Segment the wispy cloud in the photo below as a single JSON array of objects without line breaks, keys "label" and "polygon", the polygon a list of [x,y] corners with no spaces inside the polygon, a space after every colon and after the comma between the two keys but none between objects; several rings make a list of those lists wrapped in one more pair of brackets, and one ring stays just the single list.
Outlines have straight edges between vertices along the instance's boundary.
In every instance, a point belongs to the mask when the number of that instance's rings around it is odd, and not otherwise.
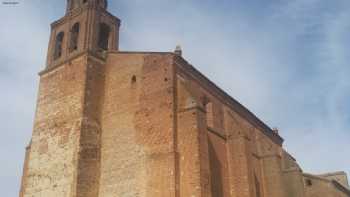
[{"label": "wispy cloud", "polygon": [[[153,0],[149,1],[135,0],[110,1],[110,11],[122,19],[121,50],[139,50],[172,51],[178,43],[184,47],[184,56],[201,71],[270,125],[279,127],[286,142],[286,147],[299,161],[305,170],[317,173],[338,170],[346,170],[350,173],[350,132],[350,85],[350,55],[349,50],[350,36],[350,2],[344,0],[326,1],[322,0],[256,1],[225,0],[221,1],[205,0],[201,1],[189,0]],[[61,17],[64,12],[64,2],[59,2],[34,0],[21,2],[15,7],[5,7],[0,4],[0,18],[7,19],[2,21],[0,46],[6,46],[0,50],[0,87],[3,93],[0,104],[3,137],[0,138],[2,161],[0,165],[0,183],[5,189],[3,196],[16,196],[18,191],[25,144],[29,141],[34,113],[38,78],[36,73],[44,67],[49,31],[49,23]]]},{"label": "wispy cloud", "polygon": [[349,105],[346,101],[349,97],[349,65],[348,45],[349,23],[347,19],[350,12],[348,8],[350,3],[346,1],[294,0],[290,1],[265,1],[263,6],[256,2],[251,5],[238,1],[221,1],[215,3],[208,1],[200,5],[194,1],[179,1],[179,6],[174,6],[175,3],[164,2],[160,4],[134,1],[123,1],[127,7],[122,7],[125,25],[123,33],[124,39],[122,48],[148,50],[171,50],[178,42],[184,46],[185,56],[198,68],[223,88],[272,126],[278,126],[286,140],[286,147],[295,155],[306,170],[317,173],[335,170],[349,170],[350,160],[342,155],[350,150],[349,112]]}]

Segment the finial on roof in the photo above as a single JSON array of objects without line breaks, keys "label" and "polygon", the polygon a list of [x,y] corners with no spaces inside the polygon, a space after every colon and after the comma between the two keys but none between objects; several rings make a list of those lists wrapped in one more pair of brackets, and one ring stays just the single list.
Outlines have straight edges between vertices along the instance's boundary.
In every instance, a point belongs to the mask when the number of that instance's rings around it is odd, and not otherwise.
[{"label": "finial on roof", "polygon": [[175,49],[174,53],[180,56],[182,56],[182,49],[180,45],[177,45]]},{"label": "finial on roof", "polygon": [[279,134],[279,129],[276,127],[271,130],[276,134]]},{"label": "finial on roof", "polygon": [[105,9],[107,9],[108,3],[108,1],[106,0],[67,0],[67,9],[66,7],[67,13],[73,11],[71,10],[75,10],[76,8],[87,7],[84,5],[93,5],[93,6]]}]

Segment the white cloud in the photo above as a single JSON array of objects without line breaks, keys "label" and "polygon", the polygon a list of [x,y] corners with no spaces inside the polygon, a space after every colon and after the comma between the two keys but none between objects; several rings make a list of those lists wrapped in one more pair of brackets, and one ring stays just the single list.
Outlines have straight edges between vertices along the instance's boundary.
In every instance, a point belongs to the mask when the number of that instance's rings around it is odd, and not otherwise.
[{"label": "white cloud", "polygon": [[[123,0],[110,2],[110,11],[122,19],[121,50],[139,50],[172,51],[178,43],[183,46],[184,56],[196,67],[221,87],[272,126],[278,126],[286,140],[287,149],[292,152],[306,170],[318,173],[327,171],[346,170],[350,173],[349,148],[350,130],[349,81],[349,38],[350,29],[348,20],[350,3],[343,1],[300,0],[284,1],[278,3],[266,2],[268,8],[262,7],[253,11],[246,8],[242,2],[204,1],[200,4],[196,1],[160,1]],[[22,1],[19,7],[10,9],[0,6],[0,18],[8,18],[1,24],[7,28],[0,28],[0,46],[7,46],[0,50],[1,63],[0,70],[0,87],[3,92],[0,105],[3,135],[0,139],[2,159],[6,158],[0,165],[0,183],[6,190],[3,196],[16,196],[19,187],[24,148],[28,142],[31,131],[34,112],[38,77],[36,73],[44,67],[49,31],[49,23],[64,14],[63,3],[44,2],[36,0],[31,3]]]}]

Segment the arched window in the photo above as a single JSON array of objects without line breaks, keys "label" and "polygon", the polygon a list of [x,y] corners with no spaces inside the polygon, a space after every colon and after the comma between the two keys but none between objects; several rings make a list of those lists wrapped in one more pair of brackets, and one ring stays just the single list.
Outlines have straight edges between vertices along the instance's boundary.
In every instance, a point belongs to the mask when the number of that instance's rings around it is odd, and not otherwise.
[{"label": "arched window", "polygon": [[106,24],[105,23],[101,23],[99,29],[99,30],[98,47],[103,50],[108,50],[109,40],[110,31],[110,27]]},{"label": "arched window", "polygon": [[64,37],[64,32],[61,32],[57,34],[55,41],[54,56],[54,58],[55,60],[61,57],[62,53],[62,49]]},{"label": "arched window", "polygon": [[71,30],[70,47],[70,52],[74,51],[78,49],[78,43],[79,37],[80,25],[79,23],[75,23],[72,28]]}]

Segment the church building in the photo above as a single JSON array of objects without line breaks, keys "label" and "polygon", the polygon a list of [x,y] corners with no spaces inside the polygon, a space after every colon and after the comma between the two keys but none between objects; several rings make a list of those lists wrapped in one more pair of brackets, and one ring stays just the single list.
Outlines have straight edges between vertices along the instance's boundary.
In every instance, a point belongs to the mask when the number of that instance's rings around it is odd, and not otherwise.
[{"label": "church building", "polygon": [[283,140],[277,129],[272,129],[242,105],[209,80],[187,61],[182,56],[181,48],[177,47],[174,52],[149,52],[123,51],[119,49],[119,31],[122,21],[107,11],[108,4],[107,0],[68,0],[65,16],[51,24],[51,33],[47,55],[47,66],[39,73],[40,81],[32,138],[26,150],[20,197],[350,197],[350,191],[346,174],[342,172],[316,175],[304,173],[293,157],[283,149]]}]

